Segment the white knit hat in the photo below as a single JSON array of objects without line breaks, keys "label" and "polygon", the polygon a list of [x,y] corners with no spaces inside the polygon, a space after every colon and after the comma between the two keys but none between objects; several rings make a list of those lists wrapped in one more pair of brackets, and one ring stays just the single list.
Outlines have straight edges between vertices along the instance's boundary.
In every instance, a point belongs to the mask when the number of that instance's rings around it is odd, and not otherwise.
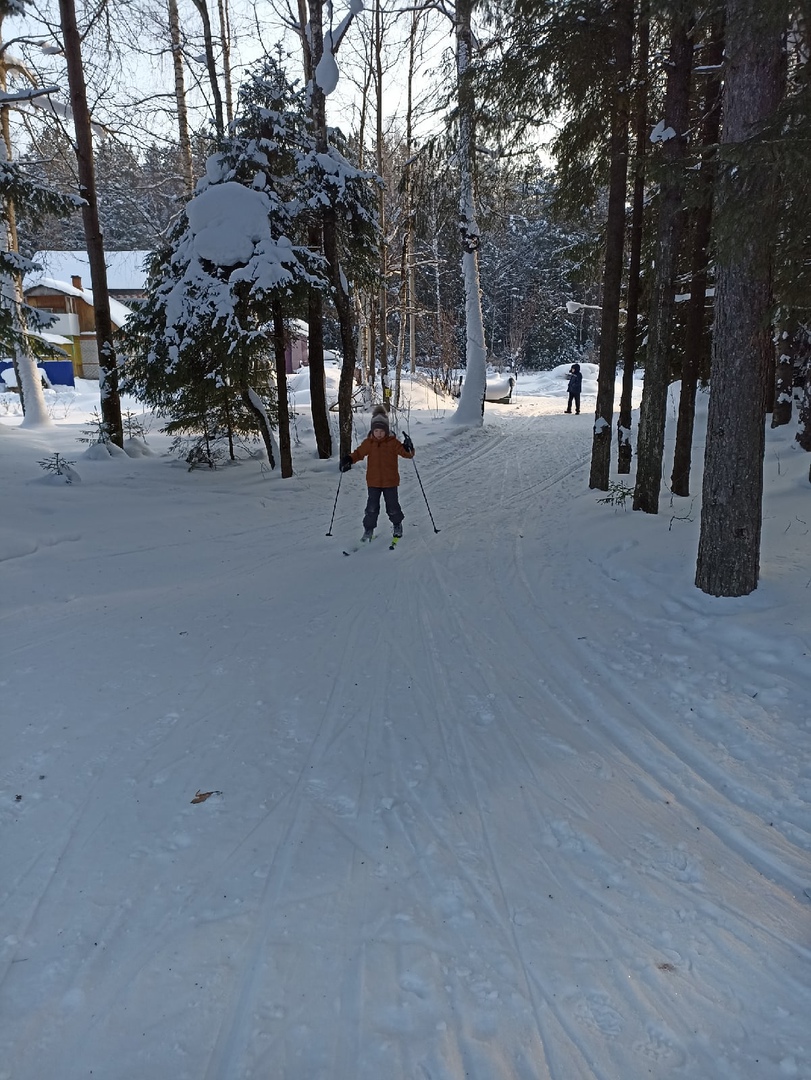
[{"label": "white knit hat", "polygon": [[376,405],[373,410],[370,428],[370,434],[377,428],[383,429],[386,435],[390,434],[390,428],[388,416],[383,405]]}]

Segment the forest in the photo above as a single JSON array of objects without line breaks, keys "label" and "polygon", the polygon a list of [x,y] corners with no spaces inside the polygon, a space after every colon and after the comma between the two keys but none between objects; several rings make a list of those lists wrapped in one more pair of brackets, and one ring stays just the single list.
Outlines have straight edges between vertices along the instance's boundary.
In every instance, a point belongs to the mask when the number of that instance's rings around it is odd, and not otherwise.
[{"label": "forest", "polygon": [[[420,374],[448,394],[465,374],[454,422],[472,427],[483,422],[487,370],[518,372],[584,360],[600,364],[588,487],[604,493],[632,474],[634,511],[657,514],[661,490],[691,494],[696,395],[710,393],[696,585],[711,596],[744,596],[758,587],[766,427],[796,422],[799,449],[811,452],[811,316],[809,312],[809,11],[783,0],[577,0],[349,1],[217,0],[0,0],[3,238],[0,262],[2,351],[14,361],[27,424],[45,416],[36,362],[48,352],[41,320],[24,299],[25,279],[37,251],[85,249],[91,264],[104,438],[122,444],[121,393],[136,394],[172,431],[233,444],[234,434],[260,439],[284,478],[293,474],[284,352],[295,320],[307,322],[313,422],[319,458],[343,457],[350,449],[354,395],[398,409],[402,373]],[[112,332],[104,251],[148,250],[146,294],[121,332]],[[673,474],[664,476],[663,453],[668,388],[681,384]],[[324,389],[325,349],[342,357],[335,428]],[[630,407],[634,371],[642,370],[645,386],[638,416]]]}]

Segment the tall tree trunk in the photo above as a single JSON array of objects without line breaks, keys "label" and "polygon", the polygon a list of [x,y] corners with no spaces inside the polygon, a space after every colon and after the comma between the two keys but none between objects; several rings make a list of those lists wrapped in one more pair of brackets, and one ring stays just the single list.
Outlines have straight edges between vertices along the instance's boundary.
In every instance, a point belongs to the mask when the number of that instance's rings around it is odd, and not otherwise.
[{"label": "tall tree trunk", "polygon": [[[337,217],[334,208],[327,206],[322,213],[322,236],[324,256],[328,266],[333,293],[332,297],[338,317],[343,360],[339,382],[338,404],[339,408],[339,445],[341,457],[351,452],[352,434],[352,395],[356,356],[356,347],[351,305],[345,276],[340,263]],[[329,148],[324,90],[318,85],[315,75],[323,53],[324,38],[323,23],[323,0],[309,0],[309,28],[305,36],[309,38],[309,69],[312,74],[308,87],[317,153],[327,153]],[[328,429],[328,418],[325,411],[325,421]]]},{"label": "tall tree trunk", "polygon": [[413,376],[416,372],[416,267],[413,180],[413,169],[410,163],[413,151],[413,89],[416,59],[417,35],[421,13],[416,11],[412,13],[412,21],[409,39],[409,60],[407,80],[406,139],[406,158],[407,164],[405,197],[407,226],[406,238],[408,335],[410,372]]},{"label": "tall tree trunk", "polygon": [[233,93],[231,67],[231,48],[230,21],[228,5],[228,0],[218,0],[218,10],[220,33],[220,38],[222,49],[223,76],[225,91],[225,106],[227,123],[231,123],[233,119]]},{"label": "tall tree trunk", "polygon": [[[46,427],[52,425],[45,400],[36,360],[31,350],[27,333],[28,328],[25,316],[22,274],[15,269],[0,284],[1,303],[10,313],[14,337],[13,353],[12,357],[23,414],[23,427]],[[16,211],[14,201],[9,195],[5,197],[5,226],[0,237],[0,244],[4,252],[15,252],[19,250],[16,223]],[[2,129],[0,143],[0,164],[13,158],[9,122],[9,107],[4,105],[0,110],[0,125]],[[7,89],[8,60],[5,46],[0,54],[0,89],[4,94]],[[0,16],[0,28],[3,20]]]},{"label": "tall tree trunk", "polygon": [[[323,299],[321,291],[310,287],[308,298],[308,356],[311,397],[310,407],[318,457],[325,460],[332,455],[332,440],[327,403],[324,360]],[[304,76],[309,92],[310,116],[315,120],[317,111],[316,96],[320,95],[320,109],[324,109],[323,94],[314,82],[314,70],[323,50],[323,32],[320,1],[313,4],[313,15],[308,21],[307,0],[298,0],[298,30],[302,48]],[[311,249],[319,253],[323,251],[322,228],[320,223],[312,226],[308,232],[308,244]]]},{"label": "tall tree trunk", "polygon": [[194,181],[191,146],[189,131],[188,114],[183,67],[182,48],[177,0],[167,0],[170,37],[174,75],[175,96],[178,120],[178,128],[181,164],[185,192],[190,195],[194,187]]},{"label": "tall tree trunk", "polygon": [[634,372],[637,342],[640,287],[641,254],[644,230],[645,159],[649,141],[648,118],[650,32],[650,0],[642,0],[637,23],[637,46],[634,115],[635,145],[634,178],[631,216],[625,334],[623,341],[623,374],[617,431],[618,447],[618,474],[630,474],[632,454],[631,430],[633,402]]},{"label": "tall tree trunk", "polygon": [[648,341],[637,445],[637,474],[632,508],[653,514],[658,513],[662,474],[668,387],[671,380],[672,329],[675,312],[675,290],[683,217],[682,206],[685,178],[686,135],[689,124],[689,94],[693,50],[690,0],[684,0],[673,9],[664,116],[666,129],[675,133],[664,142],[653,284],[648,325]]},{"label": "tall tree trunk", "polygon": [[[379,368],[383,400],[387,405],[390,395],[388,380],[388,360],[389,352],[387,298],[388,280],[388,246],[386,212],[386,194],[385,187],[381,185],[378,198],[378,209],[380,236],[378,303],[378,318],[380,350]],[[374,14],[374,76],[376,107],[376,166],[378,175],[382,177],[384,172],[383,77],[383,33],[381,5],[380,0],[376,0]]]},{"label": "tall tree trunk", "polygon": [[[782,39],[788,16],[783,2],[765,9],[759,0],[726,0],[726,60],[722,146],[726,164],[719,186],[719,215],[723,229],[718,237],[714,335],[696,586],[714,596],[745,596],[758,586],[761,537],[766,384],[770,362],[771,343],[769,331],[772,249],[776,211],[774,166],[754,149],[751,141],[779,103],[782,84]],[[740,228],[740,206],[753,213],[747,228]]]},{"label": "tall tree trunk", "polygon": [[466,347],[466,372],[458,407],[452,419],[457,423],[471,425],[483,423],[486,382],[486,354],[481,299],[478,253],[480,244],[480,235],[475,213],[475,156],[476,150],[474,89],[472,79],[473,37],[471,23],[473,0],[457,0],[455,20],[459,134],[458,159],[460,178],[459,219],[465,299]]},{"label": "tall tree trunk", "polygon": [[102,418],[110,440],[119,446],[123,446],[123,431],[118,384],[117,358],[114,347],[103,239],[99,223],[91,126],[74,0],[58,0],[76,142],[79,193],[84,200],[82,214],[93,292],[96,336],[100,371],[100,397]]},{"label": "tall tree trunk", "polygon": [[219,83],[213,46],[213,37],[209,13],[206,0],[191,0],[200,15],[203,28],[204,42],[204,51],[206,59],[206,65],[212,97],[215,126],[218,135],[223,135],[225,126],[224,122],[222,98]]},{"label": "tall tree trunk", "polygon": [[698,176],[698,208],[694,211],[690,287],[685,332],[685,340],[671,485],[672,493],[682,497],[689,497],[696,396],[706,351],[707,329],[706,304],[715,177],[714,163],[712,159],[720,132],[722,83],[720,73],[723,56],[723,30],[720,17],[711,31],[711,40],[704,66],[708,69],[703,105],[703,118],[700,138],[702,151]]},{"label": "tall tree trunk", "polygon": [[279,442],[281,473],[282,478],[293,477],[292,451],[290,432],[290,418],[287,383],[286,350],[287,334],[281,304],[278,300],[273,302],[274,353],[276,376]]},{"label": "tall tree trunk", "polygon": [[603,281],[598,385],[589,482],[589,487],[607,491],[609,486],[613,413],[619,332],[619,313],[622,283],[629,138],[630,86],[632,67],[634,0],[618,0],[614,6],[614,69],[616,84],[611,110],[609,191],[606,230],[606,248]]}]

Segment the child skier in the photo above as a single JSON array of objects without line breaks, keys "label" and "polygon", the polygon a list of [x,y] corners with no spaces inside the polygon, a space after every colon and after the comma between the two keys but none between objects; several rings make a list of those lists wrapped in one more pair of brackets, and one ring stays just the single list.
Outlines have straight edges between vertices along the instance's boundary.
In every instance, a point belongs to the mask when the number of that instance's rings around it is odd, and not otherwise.
[{"label": "child skier", "polygon": [[393,537],[398,538],[403,536],[402,523],[405,517],[398,501],[399,474],[397,457],[414,458],[415,449],[407,433],[401,442],[390,433],[389,421],[385,408],[378,404],[373,411],[369,433],[353,453],[344,457],[339,466],[343,473],[364,458],[368,458],[367,465],[367,477],[368,497],[363,520],[364,531],[363,540],[367,541],[371,539],[379,517],[381,494],[385,500],[386,512],[393,525]]}]

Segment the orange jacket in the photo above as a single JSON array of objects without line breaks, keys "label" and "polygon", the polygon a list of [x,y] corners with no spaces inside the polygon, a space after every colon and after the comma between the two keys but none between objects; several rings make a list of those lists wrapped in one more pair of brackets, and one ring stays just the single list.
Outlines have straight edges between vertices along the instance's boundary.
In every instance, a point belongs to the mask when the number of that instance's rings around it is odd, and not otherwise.
[{"label": "orange jacket", "polygon": [[408,452],[394,435],[389,435],[379,441],[369,434],[350,456],[354,464],[368,456],[366,478],[368,487],[386,488],[399,486],[398,456],[409,459],[414,458],[414,451]]}]

